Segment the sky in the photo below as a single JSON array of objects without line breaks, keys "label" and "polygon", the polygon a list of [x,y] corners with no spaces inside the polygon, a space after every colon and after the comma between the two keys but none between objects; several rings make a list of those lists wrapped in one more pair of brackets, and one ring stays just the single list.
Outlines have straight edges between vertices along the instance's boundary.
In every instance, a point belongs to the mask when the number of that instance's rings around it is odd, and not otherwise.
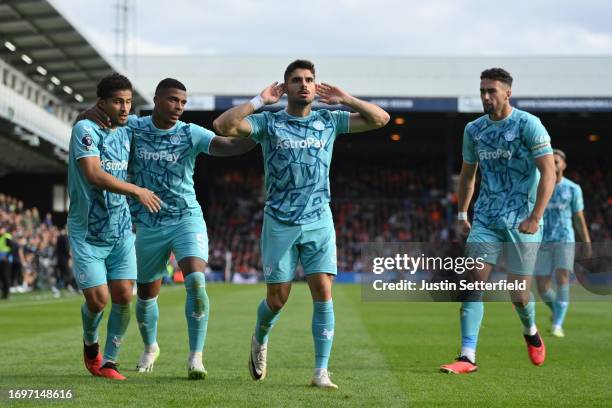
[{"label": "sky", "polygon": [[[205,54],[228,55],[390,55],[413,56],[574,55],[612,55],[612,1],[569,0],[517,0],[511,1],[453,0],[317,0],[303,1],[259,0],[129,0],[132,5],[130,14],[128,52],[155,55],[177,54],[182,55]],[[106,54],[115,55],[116,1],[50,0],[53,5]]]}]

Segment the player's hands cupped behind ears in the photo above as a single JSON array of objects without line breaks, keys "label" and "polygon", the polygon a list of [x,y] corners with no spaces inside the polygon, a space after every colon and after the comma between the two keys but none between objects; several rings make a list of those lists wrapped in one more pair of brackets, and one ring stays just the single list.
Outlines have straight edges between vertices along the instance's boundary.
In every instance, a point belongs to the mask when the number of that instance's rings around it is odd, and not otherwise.
[{"label": "player's hands cupped behind ears", "polygon": [[285,87],[283,83],[280,84],[276,81],[270,85],[263,90],[260,95],[264,103],[267,105],[273,104],[279,101],[282,96],[285,92]]},{"label": "player's hands cupped behind ears", "polygon": [[161,208],[162,200],[151,191],[145,188],[139,188],[135,191],[134,197],[146,208],[151,212],[158,212]]},{"label": "player's hands cupped behind ears", "polygon": [[457,231],[458,233],[465,236],[469,235],[469,234],[471,230],[471,225],[469,221],[465,220],[458,220],[456,221]]},{"label": "player's hands cupped behind ears", "polygon": [[534,234],[538,231],[539,227],[539,223],[538,219],[532,216],[528,217],[528,218],[521,222],[518,228],[519,232],[527,234]]},{"label": "player's hands cupped behind ears", "polygon": [[316,92],[319,97],[319,101],[326,104],[330,105],[343,104],[351,96],[341,89],[337,87],[324,83],[320,84],[316,84]]}]

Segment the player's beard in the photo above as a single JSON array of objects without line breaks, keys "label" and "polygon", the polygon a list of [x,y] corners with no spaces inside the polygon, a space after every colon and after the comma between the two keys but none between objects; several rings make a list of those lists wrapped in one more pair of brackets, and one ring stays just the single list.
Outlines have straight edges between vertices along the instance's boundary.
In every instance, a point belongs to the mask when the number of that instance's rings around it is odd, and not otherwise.
[{"label": "player's beard", "polygon": [[312,104],[313,101],[312,100],[308,100],[300,99],[301,100],[297,100],[296,103],[302,106],[306,106]]},{"label": "player's beard", "polygon": [[313,100],[307,100],[299,98],[296,98],[291,101],[292,105],[296,105],[301,107],[305,107],[313,103]]},{"label": "player's beard", "polygon": [[484,113],[489,114],[493,113],[494,111],[493,106],[489,104],[483,104],[483,107]]}]

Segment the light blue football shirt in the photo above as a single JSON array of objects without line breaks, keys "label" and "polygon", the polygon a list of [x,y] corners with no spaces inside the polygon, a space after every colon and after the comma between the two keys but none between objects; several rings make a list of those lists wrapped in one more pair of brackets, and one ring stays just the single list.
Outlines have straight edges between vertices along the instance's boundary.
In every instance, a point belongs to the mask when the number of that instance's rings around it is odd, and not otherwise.
[{"label": "light blue football shirt", "polygon": [[130,164],[130,180],[135,184],[153,191],[163,202],[161,210],[157,213],[151,213],[136,200],[129,200],[134,223],[148,227],[172,225],[188,217],[203,217],[201,208],[196,198],[193,177],[196,159],[197,155],[201,153],[209,154],[210,143],[216,134],[200,126],[179,121],[170,129],[164,130],[156,128],[152,121],[151,116],[141,117],[130,115],[128,124],[134,133],[131,159]]},{"label": "light blue football shirt", "polygon": [[295,225],[308,224],[319,220],[325,213],[325,209],[330,201],[330,191],[329,174],[334,142],[338,134],[349,133],[350,113],[345,111],[333,111],[322,109],[311,112],[307,117],[293,117],[283,110],[273,113],[268,111],[246,117],[252,128],[251,138],[262,145],[264,161],[265,187],[266,192],[265,213],[284,223]]},{"label": "light blue football shirt", "polygon": [[539,118],[524,111],[514,108],[509,116],[499,121],[492,121],[487,114],[466,125],[463,138],[463,160],[471,164],[478,163],[481,173],[481,179],[479,195],[474,207],[474,223],[493,229],[516,229],[531,213],[535,204],[540,174],[535,164],[535,159],[552,153],[549,135]]},{"label": "light blue football shirt", "polygon": [[86,179],[77,160],[87,157],[99,157],[102,169],[121,181],[126,181],[132,136],[132,131],[127,127],[118,127],[113,130],[104,130],[90,120],[81,120],[73,126],[69,149],[68,180],[68,190],[70,202],[67,226],[71,234],[83,235],[87,242],[100,245],[113,243],[131,233],[132,226],[128,203],[124,195],[112,193],[89,184]]},{"label": "light blue football shirt", "polygon": [[544,231],[543,242],[575,242],[575,236],[573,226],[573,214],[584,210],[583,195],[580,186],[567,178],[563,177],[560,182],[556,185],[552,196],[547,206],[544,216]]}]

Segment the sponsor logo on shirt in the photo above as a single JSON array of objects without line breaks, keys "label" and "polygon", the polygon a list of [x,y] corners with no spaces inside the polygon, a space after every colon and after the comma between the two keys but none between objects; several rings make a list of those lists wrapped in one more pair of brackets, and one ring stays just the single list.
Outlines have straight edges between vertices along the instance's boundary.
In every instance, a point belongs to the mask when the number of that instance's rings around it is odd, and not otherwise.
[{"label": "sponsor logo on shirt", "polygon": [[502,158],[503,159],[511,159],[512,157],[513,152],[509,150],[497,149],[496,150],[488,151],[482,150],[478,151],[478,155],[480,160],[493,160]]},{"label": "sponsor logo on shirt", "polygon": [[320,149],[324,147],[323,140],[318,139],[310,137],[301,140],[285,139],[278,139],[276,145],[276,149],[283,149],[306,148],[315,148]]},{"label": "sponsor logo on shirt", "polygon": [[127,170],[128,165],[128,161],[122,161],[102,160],[101,163],[101,168],[106,171],[118,171]]},{"label": "sponsor logo on shirt", "polygon": [[166,151],[152,152],[148,151],[142,147],[137,150],[137,157],[141,159],[150,160],[161,161],[165,161],[174,163],[178,161],[180,155],[177,153],[171,153]]}]

